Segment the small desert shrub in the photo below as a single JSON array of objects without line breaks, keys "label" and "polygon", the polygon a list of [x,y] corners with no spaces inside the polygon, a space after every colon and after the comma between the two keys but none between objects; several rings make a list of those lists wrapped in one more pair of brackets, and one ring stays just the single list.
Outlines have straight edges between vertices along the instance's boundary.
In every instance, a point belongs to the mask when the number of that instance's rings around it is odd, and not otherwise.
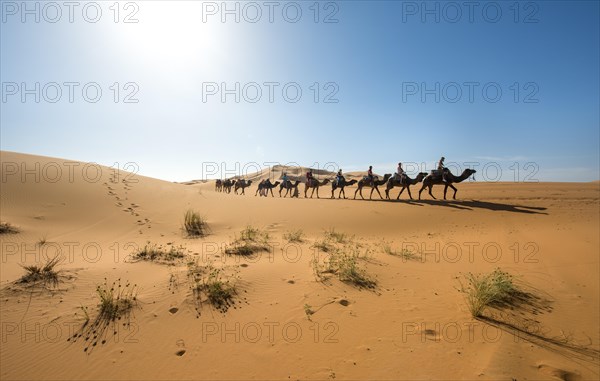
[{"label": "small desert shrub", "polygon": [[335,248],[334,247],[328,240],[324,239],[324,240],[317,241],[311,246],[321,251],[326,253],[331,251]]},{"label": "small desert shrub", "polygon": [[185,256],[185,248],[182,246],[175,246],[171,245],[169,249],[167,249],[161,245],[151,244],[150,241],[147,241],[146,245],[133,254],[133,258],[138,260],[142,260],[158,262],[166,262],[170,263],[179,260],[183,259]]},{"label": "small desert shrub", "polygon": [[463,275],[465,285],[461,280],[459,291],[465,294],[468,307],[473,317],[477,317],[482,316],[484,310],[489,306],[502,304],[510,302],[510,300],[521,292],[515,285],[512,275],[497,268],[493,272],[486,274],[478,274],[468,273]]},{"label": "small desert shrub", "polygon": [[248,256],[263,251],[270,251],[271,247],[268,241],[269,237],[268,233],[248,225],[240,234],[240,237],[235,239],[230,246],[225,249],[225,254]]},{"label": "small desert shrub", "polygon": [[232,274],[227,273],[229,269],[225,268],[215,267],[213,263],[209,263],[205,266],[199,266],[197,262],[190,262],[188,265],[188,276],[192,283],[192,289],[194,298],[197,303],[197,312],[200,313],[203,300],[206,300],[216,309],[224,313],[234,303],[234,298],[237,292],[235,284],[238,279],[237,271]]},{"label": "small desert shrub", "polygon": [[99,314],[96,320],[98,322],[108,323],[128,316],[133,307],[137,304],[137,285],[132,285],[128,282],[123,286],[120,278],[109,285],[105,277],[105,280],[103,284],[98,286],[96,290],[99,300]]},{"label": "small desert shrub", "polygon": [[382,246],[384,253],[388,254],[389,255],[400,257],[405,261],[410,260],[416,260],[420,257],[411,251],[407,249],[403,249],[399,251],[394,250],[389,243],[384,243]]},{"label": "small desert shrub", "polygon": [[337,243],[347,243],[349,242],[354,238],[342,232],[337,232],[333,227],[332,229],[325,231],[325,239]]},{"label": "small desert shrub", "polygon": [[192,210],[188,210],[184,216],[184,229],[189,237],[202,237],[206,235],[208,231],[208,226],[206,222],[200,215],[200,214]]},{"label": "small desert shrub", "polygon": [[369,275],[366,270],[362,267],[360,262],[367,258],[361,255],[357,246],[345,246],[343,247],[332,247],[329,251],[327,256],[321,262],[317,255],[313,256],[311,263],[315,275],[318,280],[324,280],[324,274],[335,274],[341,282],[349,283],[360,288],[374,288],[376,285],[376,280]]},{"label": "small desert shrub", "polygon": [[27,273],[21,277],[18,282],[33,285],[38,284],[47,287],[56,287],[60,281],[60,270],[56,270],[56,266],[61,262],[60,257],[57,256],[49,260],[43,265],[34,265],[22,266]]},{"label": "small desert shrub", "polygon": [[299,229],[294,231],[290,231],[284,234],[283,237],[285,239],[289,242],[292,243],[301,243],[304,241],[303,236],[303,231]]},{"label": "small desert shrub", "polygon": [[42,246],[46,244],[48,241],[46,236],[39,238],[37,242],[38,247],[39,246]]},{"label": "small desert shrub", "polygon": [[7,222],[0,222],[0,234],[15,234],[19,232],[19,229]]},{"label": "small desert shrub", "polygon": [[314,312],[309,304],[305,304],[304,307],[304,311],[306,316],[309,321],[312,321],[311,317],[314,313]]}]

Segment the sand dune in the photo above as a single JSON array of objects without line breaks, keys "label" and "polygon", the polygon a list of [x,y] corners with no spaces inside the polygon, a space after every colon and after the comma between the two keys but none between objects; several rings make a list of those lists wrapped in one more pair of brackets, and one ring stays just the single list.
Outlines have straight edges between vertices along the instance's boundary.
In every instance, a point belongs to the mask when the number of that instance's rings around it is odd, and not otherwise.
[{"label": "sand dune", "polygon": [[[456,201],[437,201],[424,194],[423,201],[409,201],[404,193],[399,201],[330,200],[331,187],[323,187],[320,199],[256,197],[254,183],[243,196],[214,192],[214,181],[191,181],[185,184],[173,183],[79,162],[1,151],[0,219],[18,228],[20,233],[0,235],[2,262],[0,269],[2,342],[0,357],[2,379],[496,379],[593,380],[600,376],[599,227],[600,183],[461,183]],[[463,273],[488,273],[498,267],[512,274],[538,298],[512,309],[498,309],[486,320],[472,318],[458,286]],[[358,288],[334,277],[318,282],[311,264],[315,256],[321,261],[329,255],[312,247],[330,229],[347,234],[345,248],[368,256],[359,263],[376,283],[374,288]],[[106,281],[134,282],[139,288],[137,305],[129,319],[119,320],[97,339],[68,340],[83,327],[85,307],[92,320],[98,310],[96,287]],[[186,262],[197,260],[238,274],[236,303],[223,314],[205,302],[199,310],[194,298]],[[37,263],[59,252],[63,257],[64,279],[56,290],[31,289],[15,283],[24,272],[21,265]],[[268,233],[273,250],[248,257],[225,255],[224,250],[249,225]],[[188,257],[171,265],[131,260],[130,253],[149,242],[174,247],[182,245]],[[211,232],[205,238],[188,239],[182,230],[183,214],[191,208],[205,217]],[[283,170],[302,177],[306,169],[277,167],[244,177],[256,183],[265,178],[279,179]],[[282,235],[301,228],[305,241],[291,244]],[[385,245],[399,254],[403,248],[414,253],[414,259],[386,253]],[[335,175],[326,171],[314,173],[321,178]],[[351,198],[356,187],[349,187],[346,194]],[[436,187],[433,194],[441,196],[442,188]],[[413,186],[413,198],[420,187]]]}]

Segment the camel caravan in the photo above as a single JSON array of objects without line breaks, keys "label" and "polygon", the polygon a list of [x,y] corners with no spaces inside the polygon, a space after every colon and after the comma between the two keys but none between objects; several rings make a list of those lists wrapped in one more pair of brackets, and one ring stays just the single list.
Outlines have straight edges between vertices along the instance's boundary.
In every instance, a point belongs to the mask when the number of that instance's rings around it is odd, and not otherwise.
[{"label": "camel caravan", "polygon": [[[269,179],[263,179],[258,184],[255,196],[268,197],[269,193],[274,198],[273,188],[278,188],[279,197],[284,198],[288,197],[299,198],[299,184],[304,183],[304,198],[313,198],[314,193],[319,198],[319,189],[331,183],[331,199],[335,198],[335,192],[338,191],[338,199],[346,198],[345,187],[356,185],[353,200],[360,196],[364,201],[363,188],[370,188],[369,199],[372,199],[374,191],[379,195],[380,199],[384,199],[378,187],[383,187],[386,199],[390,200],[390,190],[396,187],[401,188],[395,200],[399,200],[402,194],[406,189],[411,201],[413,199],[410,187],[422,183],[418,196],[420,201],[423,190],[427,189],[430,196],[436,199],[432,192],[433,185],[444,185],[444,200],[446,200],[448,188],[453,190],[453,199],[456,199],[457,188],[453,184],[461,183],[477,172],[473,169],[465,169],[461,175],[453,175],[444,165],[445,157],[441,157],[436,169],[429,172],[419,172],[414,179],[409,177],[402,168],[402,163],[398,163],[397,171],[393,174],[386,174],[381,178],[373,174],[372,165],[368,170],[366,175],[360,180],[346,180],[340,168],[334,179],[326,178],[320,181],[314,177],[310,168],[303,180],[291,180],[285,171],[280,180],[273,182]],[[232,189],[235,194],[245,195],[245,189],[251,186],[254,180],[236,179],[218,180],[215,184],[215,192],[231,193]]]}]

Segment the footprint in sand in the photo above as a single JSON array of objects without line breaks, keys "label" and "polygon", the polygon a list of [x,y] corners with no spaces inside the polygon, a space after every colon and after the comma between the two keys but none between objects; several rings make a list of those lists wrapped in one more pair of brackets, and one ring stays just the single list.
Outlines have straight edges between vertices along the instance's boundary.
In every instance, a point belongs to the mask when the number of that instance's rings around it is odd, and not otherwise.
[{"label": "footprint in sand", "polygon": [[339,304],[345,307],[347,307],[350,303],[349,301],[345,299],[341,299],[340,301],[339,299]]},{"label": "footprint in sand", "polygon": [[182,350],[178,350],[175,354],[180,357],[184,355],[186,352],[186,350],[184,349],[180,349]]},{"label": "footprint in sand", "polygon": [[169,311],[172,315],[173,314],[177,313],[179,309],[177,307],[173,307],[169,309]]},{"label": "footprint in sand", "polygon": [[566,381],[577,381],[582,380],[580,376],[574,373],[547,365],[543,364],[538,365],[538,370],[543,373],[559,380]]}]

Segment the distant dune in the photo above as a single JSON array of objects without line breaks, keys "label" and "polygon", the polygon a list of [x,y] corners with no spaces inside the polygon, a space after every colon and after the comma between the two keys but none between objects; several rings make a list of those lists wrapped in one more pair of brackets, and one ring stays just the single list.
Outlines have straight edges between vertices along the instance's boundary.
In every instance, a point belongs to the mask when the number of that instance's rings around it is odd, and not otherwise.
[{"label": "distant dune", "polygon": [[[600,195],[599,183],[460,183],[456,201],[434,200],[424,193],[423,200],[410,201],[405,191],[397,202],[398,189],[391,190],[392,201],[331,200],[331,186],[322,187],[319,199],[305,199],[302,195],[297,199],[274,197],[255,197],[256,184],[247,189],[245,196],[215,192],[215,181],[167,182],[80,162],[1,151],[0,219],[20,232],[0,234],[2,252],[0,309],[3,340],[0,349],[0,379],[201,379],[205,380],[290,379],[370,379],[593,380],[600,374],[600,303],[599,299]],[[460,288],[466,274],[491,273],[496,267],[513,275],[517,285],[528,291],[521,304],[490,307],[485,318],[472,318]],[[87,314],[93,323],[98,313],[97,287],[105,283],[118,279],[138,286],[137,305],[130,315],[85,339]],[[237,287],[234,301],[224,313],[205,299],[199,305],[192,264],[195,260],[204,272],[210,267]],[[57,253],[63,256],[64,279],[56,290],[30,289],[16,282],[24,273],[23,265],[33,265]],[[183,253],[169,264],[134,260],[131,255],[150,243]],[[203,238],[188,238],[182,229],[185,211],[196,210],[207,222],[210,234]],[[271,249],[244,256],[230,254],[243,237],[265,238]],[[246,176],[246,180],[279,179],[284,169],[292,177],[302,178],[307,169],[274,167],[271,172],[264,171]],[[373,281],[362,288],[342,277],[332,258],[345,263],[355,275]],[[328,171],[314,171],[320,179],[336,175]],[[361,178],[363,172],[346,173],[347,178]],[[442,198],[442,188],[434,186],[434,196]],[[356,186],[346,189],[347,196],[352,199]],[[417,199],[418,185],[412,187],[412,196]]]}]

